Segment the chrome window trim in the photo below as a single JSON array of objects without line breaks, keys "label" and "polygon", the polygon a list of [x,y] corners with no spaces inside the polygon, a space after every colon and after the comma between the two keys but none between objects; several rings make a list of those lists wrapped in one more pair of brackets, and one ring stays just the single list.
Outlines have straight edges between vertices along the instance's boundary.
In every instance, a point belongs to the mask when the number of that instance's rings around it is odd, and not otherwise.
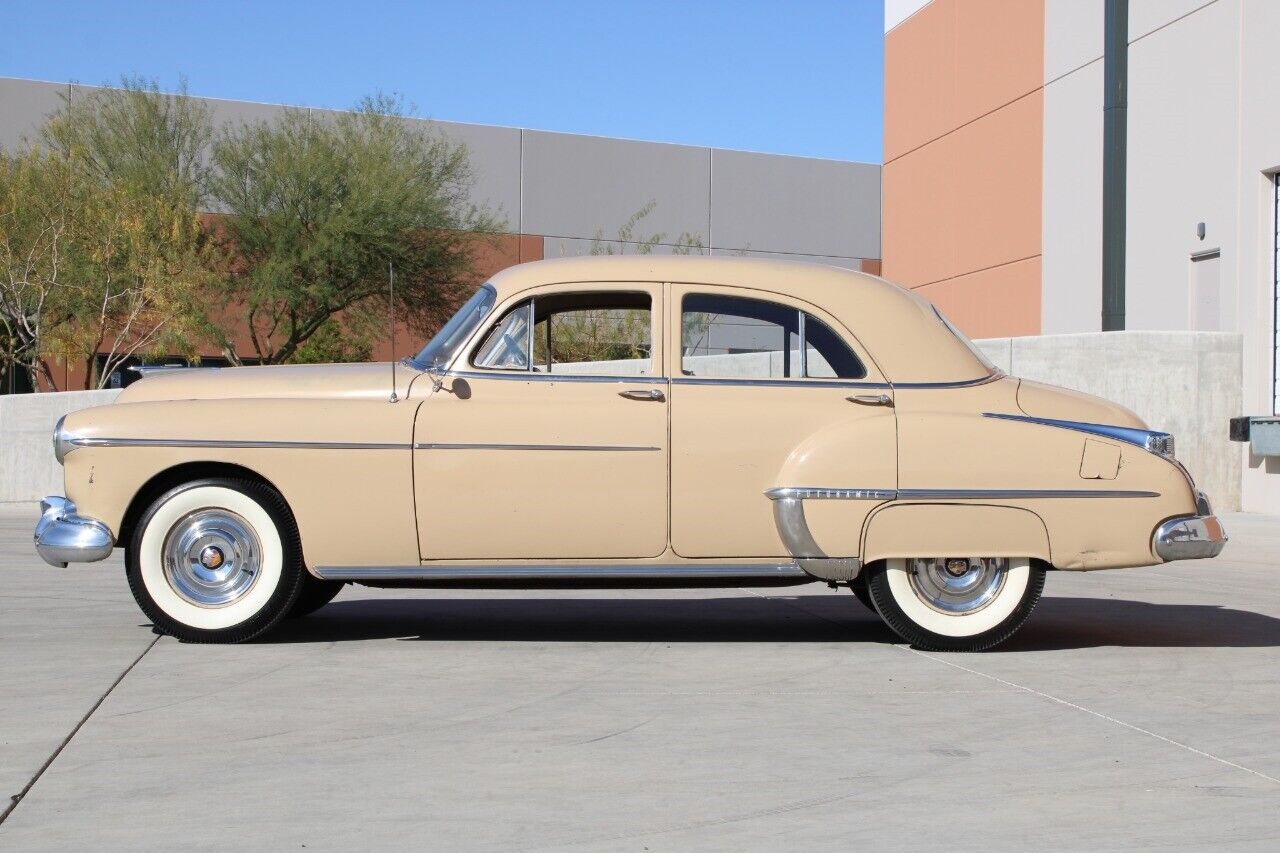
[{"label": "chrome window trim", "polygon": [[805,578],[806,574],[795,562],[758,564],[589,564],[512,564],[508,565],[476,564],[450,564],[395,566],[356,566],[346,567],[316,566],[312,572],[319,578],[329,580],[356,581],[416,580],[421,581],[510,581],[530,579],[549,580],[587,580],[620,579],[647,580],[765,578]]},{"label": "chrome window trim", "polygon": [[649,446],[581,445],[525,444],[490,443],[417,443],[412,446],[417,450],[504,450],[527,451],[592,451],[615,452],[662,451],[661,447]]},{"label": "chrome window trim", "polygon": [[493,372],[483,372],[459,370],[446,372],[446,377],[473,380],[494,379],[510,381],[577,382],[591,382],[622,383],[648,385],[666,385],[669,380],[664,377],[648,375],[637,375],[633,376],[605,374],[596,375],[590,374],[560,374],[522,371],[514,372],[495,369]]},{"label": "chrome window trim", "polygon": [[385,443],[305,441],[171,439],[112,437],[77,437],[69,440],[77,447],[166,447],[191,448],[274,449],[362,450],[408,450],[412,448],[412,443]]},{"label": "chrome window trim", "polygon": [[1153,444],[1172,437],[1169,433],[1135,428],[1048,418],[1002,413],[984,412],[983,416],[988,418],[1021,422],[1070,430],[1109,438],[1136,446],[1161,457],[1172,461],[1175,457],[1170,453],[1164,453],[1154,449]]},{"label": "chrome window trim", "polygon": [[916,382],[876,382],[859,380],[803,379],[782,379],[679,376],[671,378],[672,384],[704,385],[722,385],[771,387],[848,388],[934,390],[973,387],[990,383],[1004,377],[1002,372],[998,371],[987,376],[971,380],[932,383]]}]

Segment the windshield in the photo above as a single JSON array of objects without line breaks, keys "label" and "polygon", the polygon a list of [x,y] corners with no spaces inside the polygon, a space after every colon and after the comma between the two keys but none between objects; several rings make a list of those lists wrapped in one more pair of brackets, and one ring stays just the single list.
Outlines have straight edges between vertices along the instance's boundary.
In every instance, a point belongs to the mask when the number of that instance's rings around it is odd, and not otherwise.
[{"label": "windshield", "polygon": [[485,284],[469,299],[412,360],[413,364],[421,370],[441,370],[447,366],[464,342],[477,328],[495,304],[497,293],[491,285]]},{"label": "windshield", "polygon": [[932,306],[935,313],[939,319],[948,330],[967,347],[970,351],[986,369],[992,372],[998,372],[998,368],[990,360],[981,349],[980,349],[949,320],[936,306]]}]

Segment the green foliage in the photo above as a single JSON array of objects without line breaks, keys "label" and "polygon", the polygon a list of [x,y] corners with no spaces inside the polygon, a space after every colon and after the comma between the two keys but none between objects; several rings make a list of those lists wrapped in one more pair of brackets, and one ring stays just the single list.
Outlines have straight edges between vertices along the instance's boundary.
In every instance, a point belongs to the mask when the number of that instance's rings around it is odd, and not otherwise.
[{"label": "green foliage", "polygon": [[369,334],[346,328],[338,319],[330,318],[321,325],[294,353],[291,362],[301,364],[312,364],[371,361],[374,343]]},{"label": "green foliage", "polygon": [[588,254],[598,255],[629,254],[651,254],[657,246],[670,245],[672,253],[678,255],[694,254],[705,247],[700,235],[687,231],[682,233],[672,242],[668,244],[666,232],[661,232],[645,236],[637,236],[637,227],[656,209],[656,200],[651,200],[633,214],[619,228],[615,240],[621,244],[617,251],[611,243],[605,241],[602,229],[596,231]]},{"label": "green foliage", "polygon": [[[105,89],[67,99],[42,129],[40,143],[28,142],[19,153],[3,156],[0,183],[0,318],[8,345],[2,358],[53,384],[46,354],[85,361],[87,388],[99,383],[130,356],[169,352],[192,354],[202,315],[198,297],[217,261],[199,220],[199,148],[209,138],[208,117],[187,98],[160,94],[153,85],[127,79],[122,89]],[[98,355],[105,357],[105,370],[95,372]]]},{"label": "green foliage", "polygon": [[396,314],[424,333],[451,311],[471,280],[476,255],[502,224],[467,202],[472,177],[466,149],[405,118],[401,102],[382,96],[366,99],[354,113],[323,114],[288,109],[274,122],[225,128],[215,137],[207,108],[197,99],[161,93],[154,82],[127,78],[120,89],[76,90],[42,128],[38,138],[0,156],[0,371],[16,369],[52,388],[51,358],[83,361],[91,388],[129,358],[197,357],[201,340],[213,341],[237,364],[242,354],[265,362],[367,359],[388,318],[388,266],[396,269]]},{"label": "green foliage", "polygon": [[500,224],[466,201],[473,179],[466,150],[419,124],[404,121],[402,103],[384,96],[365,99],[354,113],[314,115],[304,110],[287,109],[278,121],[227,129],[214,146],[212,192],[229,214],[225,230],[226,251],[240,259],[223,282],[225,303],[242,311],[250,339],[244,347],[224,335],[220,341],[229,358],[237,362],[242,348],[266,363],[287,361],[335,315],[352,310],[387,310],[389,264],[396,270],[396,313],[422,331],[448,315],[471,280],[478,240],[471,232],[495,232]]},{"label": "green foliage", "polygon": [[[550,343],[553,363],[576,363],[634,359],[647,357],[650,350],[650,311],[626,308],[622,309],[600,309],[563,311],[550,316],[546,322],[550,323]],[[541,325],[534,334],[535,363],[546,363],[547,328]]]}]

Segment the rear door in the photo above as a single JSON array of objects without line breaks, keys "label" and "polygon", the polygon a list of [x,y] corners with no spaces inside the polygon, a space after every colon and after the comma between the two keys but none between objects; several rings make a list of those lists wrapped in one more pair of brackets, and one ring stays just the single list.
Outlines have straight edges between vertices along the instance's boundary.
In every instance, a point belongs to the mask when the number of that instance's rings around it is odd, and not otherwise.
[{"label": "rear door", "polygon": [[[672,284],[669,370],[672,375],[672,549],[689,558],[788,557],[773,520],[773,504],[764,493],[774,487],[887,491],[897,488],[896,429],[891,389],[846,328],[816,306],[776,294],[726,287]],[[863,499],[809,501],[806,510],[815,539],[831,556],[858,556],[862,523],[879,501],[871,495]]]}]

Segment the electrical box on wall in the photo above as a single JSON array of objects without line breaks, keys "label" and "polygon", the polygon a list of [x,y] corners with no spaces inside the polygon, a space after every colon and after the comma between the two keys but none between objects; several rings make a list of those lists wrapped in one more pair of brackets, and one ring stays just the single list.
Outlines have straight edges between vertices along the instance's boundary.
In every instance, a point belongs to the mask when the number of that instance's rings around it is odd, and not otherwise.
[{"label": "electrical box on wall", "polygon": [[1274,417],[1244,417],[1230,419],[1230,437],[1232,441],[1249,442],[1251,455],[1262,457],[1280,456],[1280,416]]}]

